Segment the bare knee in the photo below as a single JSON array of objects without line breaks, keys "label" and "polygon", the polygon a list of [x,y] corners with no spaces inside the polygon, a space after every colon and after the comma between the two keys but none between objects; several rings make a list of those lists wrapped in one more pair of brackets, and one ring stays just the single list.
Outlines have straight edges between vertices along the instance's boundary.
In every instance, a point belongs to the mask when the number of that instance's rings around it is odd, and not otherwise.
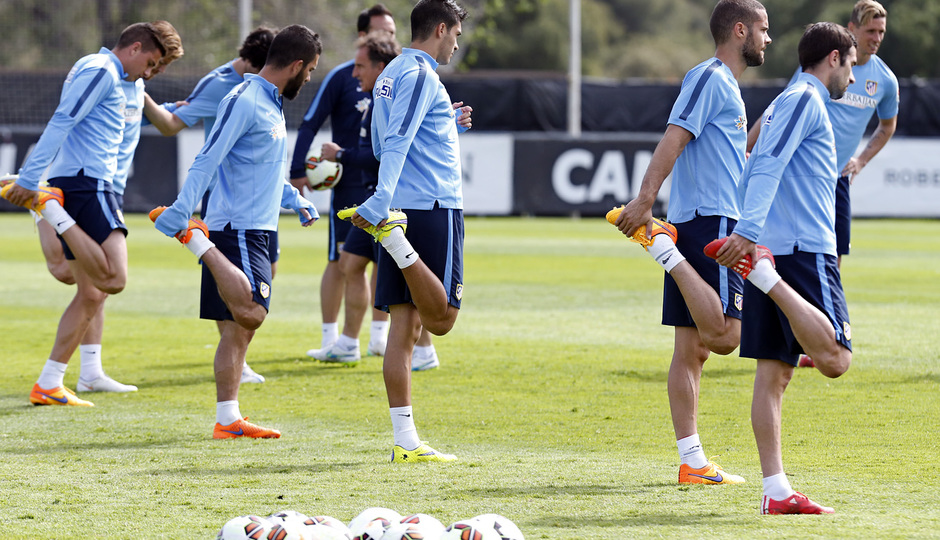
[{"label": "bare knee", "polygon": [[422,325],[432,334],[438,336],[442,336],[448,333],[453,327],[456,321],[457,315],[459,311],[451,306],[450,306],[444,317],[429,321],[422,319]]},{"label": "bare knee", "polygon": [[726,334],[711,337],[707,336],[703,336],[703,341],[708,350],[720,355],[726,355],[730,354],[738,347],[739,341],[739,336],[730,335],[726,333]]},{"label": "bare knee", "polygon": [[261,305],[255,305],[253,308],[237,312],[233,312],[233,317],[236,323],[243,328],[250,331],[254,331],[260,328],[266,317],[267,312]]},{"label": "bare knee", "polygon": [[64,260],[57,263],[50,261],[47,262],[47,268],[51,275],[58,281],[67,285],[72,285],[76,283],[75,279],[70,268]]},{"label": "bare knee", "polygon": [[821,360],[814,359],[817,369],[825,376],[831,378],[837,378],[847,372],[851,364],[851,353],[846,350],[832,356]]}]

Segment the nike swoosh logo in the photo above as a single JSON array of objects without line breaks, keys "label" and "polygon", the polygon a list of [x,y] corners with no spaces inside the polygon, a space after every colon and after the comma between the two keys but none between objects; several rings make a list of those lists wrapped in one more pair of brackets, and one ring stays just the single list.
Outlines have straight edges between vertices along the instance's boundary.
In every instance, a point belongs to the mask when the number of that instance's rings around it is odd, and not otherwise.
[{"label": "nike swoosh logo", "polygon": [[235,435],[239,436],[244,435],[244,432],[242,428],[240,428],[236,431],[226,430],[222,430],[222,431]]},{"label": "nike swoosh logo", "polygon": [[415,255],[415,253],[414,251],[405,256],[406,259],[408,259],[413,255]]},{"label": "nike swoosh logo", "polygon": [[404,417],[411,417],[411,414],[399,414],[399,416]]},{"label": "nike swoosh logo", "polygon": [[60,403],[64,404],[68,402],[68,397],[66,396],[61,397],[63,398],[58,398],[54,396],[47,394],[42,393],[42,394],[45,398],[53,400]]},{"label": "nike swoosh logo", "polygon": [[695,474],[689,474],[689,476],[693,476],[701,478],[719,483],[723,481],[721,474],[716,471],[715,476],[710,476]]}]

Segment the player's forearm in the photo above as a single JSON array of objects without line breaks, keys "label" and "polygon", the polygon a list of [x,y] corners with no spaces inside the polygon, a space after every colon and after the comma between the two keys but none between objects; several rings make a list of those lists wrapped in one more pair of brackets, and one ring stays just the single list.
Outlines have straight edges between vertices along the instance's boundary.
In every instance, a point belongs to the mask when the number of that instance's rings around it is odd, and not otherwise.
[{"label": "player's forearm", "polygon": [[174,114],[160,106],[147,94],[145,94],[144,114],[153,126],[154,125],[163,136],[173,136],[187,126]]},{"label": "player's forearm", "polygon": [[883,122],[879,123],[869,140],[865,148],[857,158],[864,167],[884,147],[896,131],[896,117],[890,122]]}]

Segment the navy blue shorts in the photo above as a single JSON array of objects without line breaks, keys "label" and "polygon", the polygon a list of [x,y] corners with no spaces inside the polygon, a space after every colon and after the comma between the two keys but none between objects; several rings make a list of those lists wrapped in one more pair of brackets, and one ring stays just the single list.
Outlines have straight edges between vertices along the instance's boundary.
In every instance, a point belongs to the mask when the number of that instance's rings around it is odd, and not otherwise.
[{"label": "navy blue shorts", "polygon": [[[77,177],[58,177],[49,180],[49,186],[61,188],[64,194],[64,208],[82,230],[100,245],[109,237],[114,230],[119,230],[126,236],[128,231],[111,183],[85,176],[81,171]],[[71,260],[76,259],[65,241],[59,236],[66,259]]]},{"label": "navy blue shorts", "polygon": [[343,245],[342,250],[351,254],[367,258],[371,261],[376,262],[380,251],[384,251],[381,245],[375,241],[372,235],[357,227],[353,226],[347,235]]},{"label": "navy blue shorts", "polygon": [[[678,232],[677,247],[681,253],[696,271],[718,294],[721,301],[724,314],[740,320],[743,307],[743,279],[740,275],[728,268],[720,265],[713,259],[705,255],[703,251],[704,246],[713,240],[728,236],[736,224],[736,220],[720,216],[698,216],[687,222],[674,224]],[[694,322],[683,297],[675,281],[669,274],[665,272],[664,281],[662,325],[679,327],[695,327]]]},{"label": "navy blue shorts", "polygon": [[[462,260],[464,236],[463,210],[436,208],[431,210],[404,210],[408,217],[406,237],[421,259],[436,276],[441,280],[448,295],[448,303],[459,309],[463,292],[462,273]],[[375,296],[375,308],[386,311],[392,305],[411,303],[412,297],[401,271],[386,249],[379,249],[377,284]]]},{"label": "navy blue shorts", "polygon": [[[790,255],[775,256],[776,268],[783,280],[799,294],[826,315],[834,328],[837,341],[851,351],[851,330],[845,298],[841,283],[836,256],[798,251]],[[759,359],[775,359],[797,367],[799,357],[804,351],[794,336],[790,324],[783,313],[769,297],[751,284],[747,282],[745,289],[747,308],[742,324],[740,356]]]},{"label": "navy blue shorts", "polygon": [[358,205],[365,201],[369,195],[362,187],[344,185],[344,189],[333,189],[331,199],[331,209],[329,213],[328,256],[328,261],[339,261],[340,252],[350,230],[356,228],[350,222],[339,219],[335,214],[340,210]]},{"label": "navy blue shorts", "polygon": [[269,237],[268,250],[268,257],[271,264],[276,263],[279,259],[280,253],[279,238],[278,231],[276,230],[274,231],[266,231]]},{"label": "navy blue shorts", "polygon": [[[270,231],[256,230],[233,230],[227,225],[224,231],[210,231],[210,239],[226,258],[245,273],[251,284],[254,302],[269,310],[271,292],[271,263],[269,259],[269,245]],[[212,320],[233,320],[233,316],[219,294],[216,282],[207,266],[202,264],[202,273],[200,318]]]},{"label": "navy blue shorts", "polygon": [[836,206],[835,211],[835,227],[837,250],[837,254],[841,255],[845,255],[849,254],[850,248],[851,209],[850,196],[850,183],[847,176],[841,176],[837,182],[835,197]]}]

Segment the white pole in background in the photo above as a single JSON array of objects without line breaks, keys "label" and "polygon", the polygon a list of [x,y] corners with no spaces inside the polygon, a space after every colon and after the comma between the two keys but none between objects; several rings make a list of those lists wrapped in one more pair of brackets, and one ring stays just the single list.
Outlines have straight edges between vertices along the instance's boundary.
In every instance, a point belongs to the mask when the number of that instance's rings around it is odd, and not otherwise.
[{"label": "white pole in background", "polygon": [[581,4],[580,0],[569,0],[570,14],[570,48],[569,71],[568,112],[568,134],[575,137],[581,136]]},{"label": "white pole in background", "polygon": [[239,40],[239,44],[246,38],[253,28],[252,25],[252,12],[253,8],[252,4],[252,0],[239,0],[239,29],[240,33]]}]

